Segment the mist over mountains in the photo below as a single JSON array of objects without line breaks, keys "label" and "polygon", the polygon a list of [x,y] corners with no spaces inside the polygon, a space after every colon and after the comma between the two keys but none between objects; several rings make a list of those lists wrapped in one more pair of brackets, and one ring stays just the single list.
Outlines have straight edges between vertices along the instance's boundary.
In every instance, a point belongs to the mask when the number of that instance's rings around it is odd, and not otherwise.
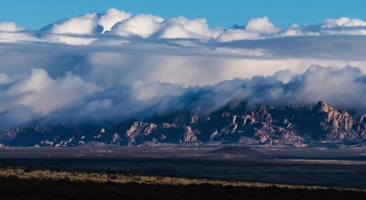
[{"label": "mist over mountains", "polygon": [[260,104],[251,104],[237,99],[232,101],[219,109],[207,115],[199,115],[185,109],[178,110],[167,115],[156,116],[142,120],[130,119],[122,122],[111,128],[98,127],[97,125],[66,127],[59,126],[51,127],[22,127],[4,130],[0,132],[0,142],[2,146],[38,146],[61,147],[71,147],[91,143],[101,143],[126,146],[133,146],[146,145],[150,146],[173,145],[199,145],[203,146],[240,145],[246,145],[268,147],[281,147],[285,146],[294,147],[323,147],[336,148],[348,146],[363,146],[366,141],[366,113],[358,116],[351,116],[346,110],[337,110],[322,101],[310,106],[300,105],[291,105],[283,107],[276,107]]},{"label": "mist over mountains", "polygon": [[302,104],[306,105],[313,104],[320,100],[328,103],[339,109],[344,109],[362,112],[366,107],[365,99],[366,89],[365,75],[361,73],[359,68],[349,66],[344,68],[313,66],[301,74],[294,74],[289,71],[279,71],[271,76],[256,76],[252,78],[236,78],[232,80],[225,80],[213,85],[186,87],[180,84],[162,82],[146,83],[138,80],[134,85],[117,85],[108,87],[86,80],[69,72],[63,77],[53,79],[44,69],[34,69],[29,76],[24,77],[2,84],[2,97],[0,123],[2,129],[23,126],[53,126],[57,125],[76,126],[88,123],[93,123],[105,126],[112,126],[129,118],[144,119],[156,115],[163,115],[184,109],[200,115],[207,115],[219,109],[234,99],[245,99],[248,105],[262,104],[282,107],[291,104]]}]

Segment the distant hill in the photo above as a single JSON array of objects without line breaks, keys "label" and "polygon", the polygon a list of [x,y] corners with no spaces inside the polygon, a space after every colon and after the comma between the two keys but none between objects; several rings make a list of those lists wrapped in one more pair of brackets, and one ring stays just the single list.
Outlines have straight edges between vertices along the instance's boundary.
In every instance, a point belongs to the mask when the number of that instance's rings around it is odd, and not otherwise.
[{"label": "distant hill", "polygon": [[208,154],[221,154],[241,156],[256,156],[261,154],[260,152],[252,148],[241,146],[227,146],[229,147],[225,147],[208,152]]}]

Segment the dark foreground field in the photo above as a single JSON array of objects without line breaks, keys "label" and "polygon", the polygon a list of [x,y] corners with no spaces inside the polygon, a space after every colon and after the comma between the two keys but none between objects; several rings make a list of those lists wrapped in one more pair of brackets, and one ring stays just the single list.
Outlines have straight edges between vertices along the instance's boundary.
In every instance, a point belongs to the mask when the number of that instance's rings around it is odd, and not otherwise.
[{"label": "dark foreground field", "polygon": [[218,180],[232,180],[254,182],[283,183],[287,184],[308,185],[349,188],[366,188],[366,148],[344,149],[279,148],[254,148],[238,147],[224,148],[164,147],[129,147],[107,146],[86,146],[74,148],[0,148],[0,166],[8,166],[50,168],[72,170],[117,172],[145,175],[154,175],[199,178],[208,178]]},{"label": "dark foreground field", "polygon": [[366,193],[358,191],[344,191],[333,189],[293,189],[279,188],[274,186],[270,187],[244,187],[224,186],[207,184],[195,185],[172,185],[128,183],[123,184],[108,182],[103,183],[61,180],[42,180],[34,178],[30,179],[20,179],[16,177],[0,177],[0,199],[93,199],[145,199],[182,199],[186,200],[197,199],[285,199],[330,199],[334,200],[339,199],[366,199]]},{"label": "dark foreground field", "polygon": [[140,199],[237,199],[366,199],[366,157],[364,148],[346,149],[297,149],[290,148],[268,149],[253,149],[234,147],[218,149],[212,148],[196,148],[148,147],[129,148],[113,147],[91,147],[87,146],[79,148],[0,148],[0,199]]},{"label": "dark foreground field", "polygon": [[299,199],[366,199],[366,190],[361,189],[334,188],[318,186],[290,185],[282,184],[218,180],[212,179],[190,178],[139,175],[103,172],[77,171],[71,171],[55,169],[28,168],[11,166],[0,168],[0,199],[109,199],[182,199],[186,200],[197,199]]}]

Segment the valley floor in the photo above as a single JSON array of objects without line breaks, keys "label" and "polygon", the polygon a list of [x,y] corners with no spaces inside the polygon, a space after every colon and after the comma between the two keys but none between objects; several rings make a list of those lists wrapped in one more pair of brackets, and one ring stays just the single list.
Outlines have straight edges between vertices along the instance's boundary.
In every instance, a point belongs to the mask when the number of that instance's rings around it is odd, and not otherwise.
[{"label": "valley floor", "polygon": [[51,169],[47,169],[20,167],[7,167],[3,166],[0,170],[0,199],[333,199],[366,199],[366,189],[338,188],[313,186],[278,184],[220,180],[192,178],[184,178],[161,176],[147,176],[106,172],[74,171]]}]

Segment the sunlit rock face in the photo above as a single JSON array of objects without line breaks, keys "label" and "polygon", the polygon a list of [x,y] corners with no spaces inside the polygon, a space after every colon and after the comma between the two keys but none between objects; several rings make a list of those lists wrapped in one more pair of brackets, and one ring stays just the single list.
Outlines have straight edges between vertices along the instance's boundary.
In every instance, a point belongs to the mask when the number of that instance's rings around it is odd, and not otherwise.
[{"label": "sunlit rock face", "polygon": [[215,145],[232,144],[266,146],[289,146],[302,147],[314,145],[348,145],[363,144],[366,137],[366,114],[353,117],[346,111],[336,109],[321,101],[312,106],[298,105],[291,105],[284,107],[276,107],[260,104],[249,104],[244,101],[234,100],[223,107],[207,115],[200,115],[184,109],[162,116],[156,116],[142,120],[130,119],[111,128],[101,128],[96,125],[76,128],[60,127],[37,127],[33,128],[27,127],[2,130],[0,134],[0,143],[5,146],[50,146],[54,147],[75,146],[91,142],[100,142],[110,144],[127,146],[131,145],[152,144],[156,145],[163,144],[176,144]]}]

